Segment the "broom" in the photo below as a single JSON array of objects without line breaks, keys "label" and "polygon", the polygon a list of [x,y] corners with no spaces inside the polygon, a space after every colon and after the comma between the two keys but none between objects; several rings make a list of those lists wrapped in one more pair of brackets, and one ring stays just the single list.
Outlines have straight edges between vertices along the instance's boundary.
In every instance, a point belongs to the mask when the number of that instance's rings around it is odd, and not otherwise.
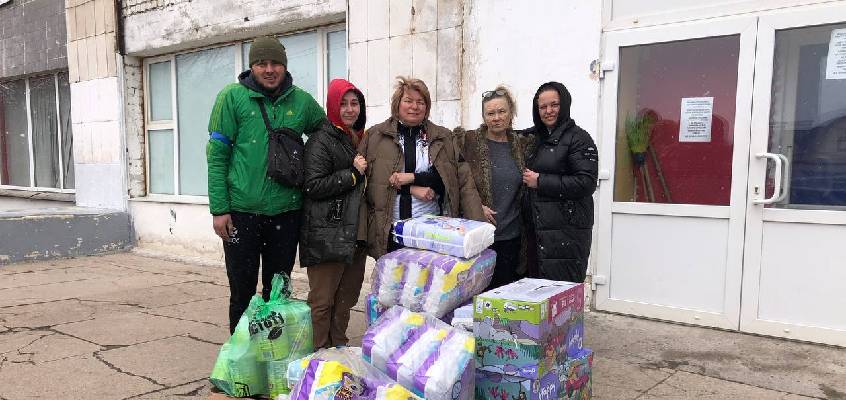
[{"label": "broom", "polygon": [[[640,169],[645,191],[644,195],[647,200],[654,202],[654,194],[646,165],[646,155],[650,140],[651,128],[654,122],[654,117],[648,114],[638,117],[627,116],[625,123],[626,136],[629,149],[632,154],[632,158],[634,166]],[[634,200],[637,201],[638,197],[638,185],[637,178],[635,175],[634,186]]]}]

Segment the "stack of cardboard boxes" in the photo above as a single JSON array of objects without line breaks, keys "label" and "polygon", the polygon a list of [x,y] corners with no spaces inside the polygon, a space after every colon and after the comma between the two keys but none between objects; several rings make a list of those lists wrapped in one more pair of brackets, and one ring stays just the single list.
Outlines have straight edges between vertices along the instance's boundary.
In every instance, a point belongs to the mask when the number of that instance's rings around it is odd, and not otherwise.
[{"label": "stack of cardboard boxes", "polygon": [[476,399],[516,400],[589,399],[591,395],[591,372],[593,352],[581,344],[584,334],[584,288],[582,284],[534,279],[525,279],[478,295],[474,300],[473,321],[476,344]]}]

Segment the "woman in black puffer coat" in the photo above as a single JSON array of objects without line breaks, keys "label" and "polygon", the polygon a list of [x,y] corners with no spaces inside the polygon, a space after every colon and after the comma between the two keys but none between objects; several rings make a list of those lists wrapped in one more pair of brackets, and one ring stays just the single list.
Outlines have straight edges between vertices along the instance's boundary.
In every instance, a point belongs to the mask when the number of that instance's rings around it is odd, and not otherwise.
[{"label": "woman in black puffer coat", "polygon": [[584,282],[590,250],[594,216],[592,195],[597,187],[598,157],[596,145],[588,133],[576,125],[570,115],[571,95],[563,84],[556,82],[549,82],[540,86],[534,97],[533,104],[534,127],[527,129],[523,134],[534,135],[536,145],[528,151],[526,169],[523,174],[523,181],[528,188],[524,204],[530,234],[529,259],[529,271],[540,278],[573,282]]},{"label": "woman in black puffer coat", "polygon": [[350,316],[350,309],[356,304],[363,281],[366,257],[366,247],[358,241],[360,212],[366,183],[364,175],[367,165],[366,160],[355,150],[362,136],[365,123],[365,106],[363,94],[347,80],[335,79],[329,85],[326,108],[329,121],[310,137],[306,144],[304,160],[304,186],[303,223],[300,237],[299,258],[300,265],[306,268],[310,289],[307,300],[311,310],[315,349],[347,344],[346,331]]}]

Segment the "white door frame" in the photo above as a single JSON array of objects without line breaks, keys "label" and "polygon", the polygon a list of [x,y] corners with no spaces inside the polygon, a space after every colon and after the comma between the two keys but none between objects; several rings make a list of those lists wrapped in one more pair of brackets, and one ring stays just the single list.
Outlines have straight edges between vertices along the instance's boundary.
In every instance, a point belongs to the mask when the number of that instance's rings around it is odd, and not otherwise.
[{"label": "white door frame", "polygon": [[[741,16],[609,32],[605,34],[603,69],[608,69],[602,84],[602,102],[600,126],[600,175],[603,179],[599,191],[597,228],[598,246],[596,283],[598,284],[595,305],[597,309],[693,324],[735,329],[739,328],[743,252],[751,110],[757,18],[753,16]],[[619,47],[719,36],[740,35],[740,52],[738,62],[736,109],[734,125],[734,145],[732,159],[732,183],[729,206],[688,205],[680,204],[618,203],[613,202],[617,119],[617,103]],[[725,280],[723,313],[707,312],[663,305],[649,304],[610,297],[610,287],[614,279],[611,275],[612,214],[638,214],[729,219],[727,266]],[[666,260],[670,265],[679,260]]]},{"label": "white door frame", "polygon": [[[813,224],[846,225],[846,211],[812,210],[765,208],[753,201],[763,197],[763,193],[754,193],[754,187],[764,188],[767,168],[766,161],[758,158],[756,154],[768,151],[775,38],[775,32],[779,30],[809,26],[846,22],[846,5],[842,3],[834,5],[821,5],[804,7],[760,16],[757,40],[757,52],[755,61],[754,104],[752,118],[752,136],[748,156],[750,160],[749,170],[748,213],[746,228],[743,285],[743,299],[740,329],[749,332],[846,346],[846,331],[759,319],[759,303],[762,256],[763,226],[765,221]],[[797,271],[797,279],[824,279],[826,277],[802,276],[801,271]],[[832,310],[832,312],[846,312],[842,310]]]}]

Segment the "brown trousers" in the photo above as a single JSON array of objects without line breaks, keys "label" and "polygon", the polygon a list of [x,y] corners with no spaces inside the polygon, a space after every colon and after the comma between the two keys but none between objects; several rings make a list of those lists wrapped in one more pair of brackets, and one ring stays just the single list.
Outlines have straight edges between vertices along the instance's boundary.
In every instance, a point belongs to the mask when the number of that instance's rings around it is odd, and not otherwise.
[{"label": "brown trousers", "polygon": [[314,348],[316,349],[347,344],[348,340],[346,333],[350,317],[350,310],[357,303],[364,277],[366,259],[367,255],[366,248],[357,248],[351,265],[340,263],[321,263],[306,268],[310,289],[307,300],[311,310],[312,317]]}]

